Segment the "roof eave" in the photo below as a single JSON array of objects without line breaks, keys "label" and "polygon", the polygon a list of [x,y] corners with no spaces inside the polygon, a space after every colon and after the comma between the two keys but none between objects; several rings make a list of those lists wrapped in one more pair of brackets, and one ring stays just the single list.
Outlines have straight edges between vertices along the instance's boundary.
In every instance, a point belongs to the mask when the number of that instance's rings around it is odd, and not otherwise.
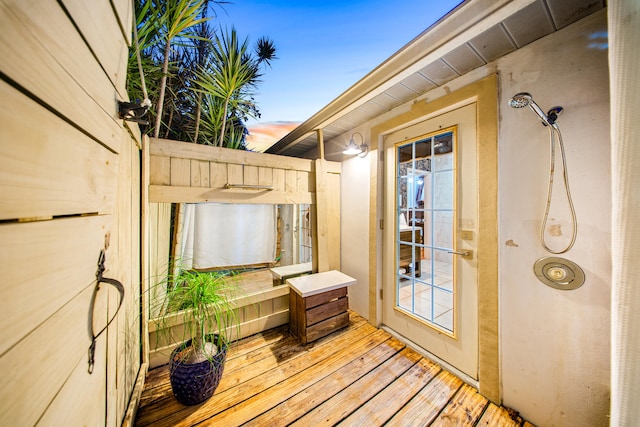
[{"label": "roof eave", "polygon": [[504,7],[511,4],[510,9],[520,9],[536,0],[467,0],[459,5],[408,43],[393,55],[308,119],[290,132],[265,151],[274,154],[281,154],[304,139],[311,133],[323,127],[364,103],[406,76],[422,58],[442,47],[446,43],[452,40],[483,21],[487,17]]}]

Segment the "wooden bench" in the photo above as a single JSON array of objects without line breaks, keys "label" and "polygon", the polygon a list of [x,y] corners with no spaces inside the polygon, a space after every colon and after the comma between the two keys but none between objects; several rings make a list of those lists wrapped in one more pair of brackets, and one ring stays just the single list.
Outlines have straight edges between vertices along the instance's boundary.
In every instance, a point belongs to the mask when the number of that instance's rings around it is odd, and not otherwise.
[{"label": "wooden bench", "polygon": [[296,277],[312,273],[312,262],[296,264],[271,268],[270,270],[273,276],[273,285],[277,286],[281,285],[285,283],[287,279]]},{"label": "wooden bench", "polygon": [[356,283],[355,279],[336,270],[292,278],[286,280],[290,287],[290,327],[291,333],[300,339],[303,345],[325,336],[349,324],[347,287]]}]

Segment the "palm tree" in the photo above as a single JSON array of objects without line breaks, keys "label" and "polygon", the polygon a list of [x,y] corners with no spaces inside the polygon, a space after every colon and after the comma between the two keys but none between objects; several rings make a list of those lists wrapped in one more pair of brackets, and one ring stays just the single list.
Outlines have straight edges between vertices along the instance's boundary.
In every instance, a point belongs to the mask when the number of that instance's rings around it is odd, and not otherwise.
[{"label": "palm tree", "polygon": [[196,83],[198,87],[197,91],[208,93],[222,100],[221,106],[222,110],[222,121],[217,146],[223,146],[226,131],[227,121],[231,111],[241,109],[251,97],[252,91],[260,75],[259,60],[250,55],[248,38],[240,43],[236,30],[233,28],[215,39],[210,58],[204,66],[199,68]]},{"label": "palm tree", "polygon": [[[208,9],[209,1],[218,5],[227,2],[208,0],[136,0],[137,25],[142,65],[149,89],[149,97],[158,100],[153,127],[153,135],[158,137],[164,125],[163,136],[188,141],[223,146],[245,147],[244,140],[247,132],[244,123],[250,116],[256,118],[261,115],[252,97],[261,76],[261,67],[276,58],[274,42],[265,37],[259,38],[252,53],[247,38],[240,42],[236,31],[215,31],[209,26]],[[132,99],[138,98],[141,92],[135,70],[135,54],[130,55],[128,90]]]},{"label": "palm tree", "polygon": [[162,71],[162,75],[159,86],[157,113],[154,134],[155,138],[159,136],[162,119],[164,100],[171,48],[171,44],[174,38],[179,37],[193,37],[186,31],[193,27],[209,19],[205,17],[200,17],[202,10],[205,5],[206,0],[166,0],[163,2],[159,2],[162,6],[155,5],[162,10],[161,30],[160,37],[164,44],[164,50]]},{"label": "palm tree", "polygon": [[[146,97],[137,77],[137,61],[141,62],[140,67],[143,71],[150,98],[157,99],[157,105],[155,113],[154,136],[159,136],[163,116],[168,77],[184,67],[176,66],[176,59],[184,57],[186,50],[181,48],[185,41],[197,36],[190,30],[195,26],[208,20],[205,14],[209,0],[136,0],[135,4],[136,20],[136,43],[133,43],[129,58],[128,70],[128,93],[132,99]],[[174,47],[175,38],[179,39],[179,43]]]}]

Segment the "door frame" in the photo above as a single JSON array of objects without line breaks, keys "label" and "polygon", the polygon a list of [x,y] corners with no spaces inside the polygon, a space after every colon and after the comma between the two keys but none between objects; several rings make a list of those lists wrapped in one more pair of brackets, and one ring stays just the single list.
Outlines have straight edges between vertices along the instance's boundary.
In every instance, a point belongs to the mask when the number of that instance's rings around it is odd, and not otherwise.
[{"label": "door frame", "polygon": [[493,402],[500,402],[500,384],[498,322],[498,230],[497,226],[498,188],[498,153],[497,149],[498,133],[498,98],[497,75],[493,74],[430,102],[425,100],[414,102],[410,110],[375,126],[371,130],[370,141],[377,141],[377,157],[371,160],[371,181],[369,245],[369,320],[379,326],[382,322],[382,231],[379,226],[385,221],[383,212],[384,176],[383,142],[385,135],[447,112],[473,101],[477,103],[477,140],[478,190],[482,197],[478,199],[478,230],[482,230],[477,240],[478,308],[478,376],[479,392]]}]

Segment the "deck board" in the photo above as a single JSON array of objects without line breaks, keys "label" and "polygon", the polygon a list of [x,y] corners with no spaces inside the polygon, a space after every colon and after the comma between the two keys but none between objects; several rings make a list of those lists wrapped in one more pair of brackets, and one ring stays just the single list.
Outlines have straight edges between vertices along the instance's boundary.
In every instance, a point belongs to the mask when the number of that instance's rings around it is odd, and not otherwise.
[{"label": "deck board", "polygon": [[420,357],[417,353],[409,349],[404,349],[403,351],[389,359],[384,363],[333,397],[303,416],[291,425],[298,427],[329,425],[335,425],[372,398],[388,385],[417,363]]},{"label": "deck board", "polygon": [[426,359],[421,359],[411,368],[393,382],[389,384],[379,393],[367,402],[338,425],[345,426],[382,425],[387,421],[405,405],[409,400],[432,380],[442,370],[439,366],[432,362]]},{"label": "deck board", "polygon": [[290,398],[250,421],[244,425],[257,427],[268,425],[272,427],[285,426],[292,420],[298,419],[328,400],[379,366],[390,357],[396,354],[404,348],[404,344],[394,339],[389,339],[377,346],[367,354],[366,358],[362,357],[358,358]]},{"label": "deck board", "polygon": [[486,408],[489,402],[485,397],[481,395],[471,386],[464,384],[460,389],[456,395],[442,411],[437,418],[431,425],[444,427],[453,425],[458,426],[474,426]]},{"label": "deck board", "polygon": [[172,394],[168,379],[168,366],[149,371],[136,418],[135,426],[191,426],[195,425],[254,426],[282,426],[365,425],[370,426],[387,425],[522,425],[524,421],[512,411],[491,404],[475,390],[433,362],[423,357],[386,332],[371,326],[361,317],[351,312],[349,326],[305,346],[291,336],[285,325],[244,339],[229,349],[224,375],[213,397],[201,405],[185,406],[177,402]]},{"label": "deck board", "polygon": [[388,334],[379,330],[365,338],[358,341],[344,350],[336,352],[329,357],[304,370],[288,377],[271,388],[263,391],[215,416],[209,420],[213,422],[219,421],[221,425],[241,425],[253,419],[256,415],[267,411],[278,405],[283,399],[287,399],[307,388],[333,371],[341,368],[353,361],[357,360],[391,337]]},{"label": "deck board", "polygon": [[390,419],[387,425],[392,426],[429,425],[438,415],[442,409],[450,401],[452,397],[462,385],[462,381],[447,371],[442,371],[426,385],[401,409]]}]

